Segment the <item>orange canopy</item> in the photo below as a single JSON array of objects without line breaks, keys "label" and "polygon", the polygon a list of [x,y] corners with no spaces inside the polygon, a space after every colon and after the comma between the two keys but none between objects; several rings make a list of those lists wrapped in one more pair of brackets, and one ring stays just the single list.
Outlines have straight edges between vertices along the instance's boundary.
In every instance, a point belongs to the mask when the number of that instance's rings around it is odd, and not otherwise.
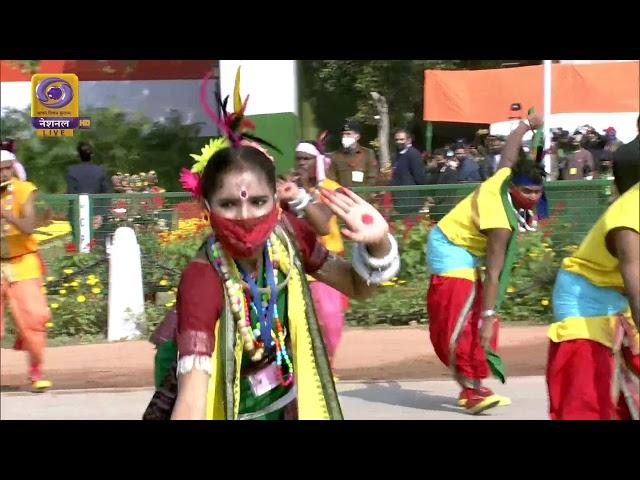
[{"label": "orange canopy", "polygon": [[[543,65],[523,67],[468,71],[426,70],[424,86],[424,120],[472,123],[493,123],[509,120],[511,103],[521,103],[523,116],[531,105],[541,113],[543,105]],[[551,107],[552,113],[592,112],[597,113],[620,112],[635,112],[639,111],[640,85],[640,61],[590,64],[552,64],[552,96]]]}]

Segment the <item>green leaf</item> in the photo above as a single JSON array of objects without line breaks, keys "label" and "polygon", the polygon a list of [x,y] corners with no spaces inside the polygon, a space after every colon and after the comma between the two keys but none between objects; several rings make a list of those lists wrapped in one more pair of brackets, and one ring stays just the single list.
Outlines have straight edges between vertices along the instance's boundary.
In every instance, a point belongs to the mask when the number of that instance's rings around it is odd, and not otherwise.
[{"label": "green leaf", "polygon": [[496,377],[502,384],[506,383],[506,379],[505,366],[500,356],[490,348],[486,348],[485,351],[487,362],[494,377]]}]

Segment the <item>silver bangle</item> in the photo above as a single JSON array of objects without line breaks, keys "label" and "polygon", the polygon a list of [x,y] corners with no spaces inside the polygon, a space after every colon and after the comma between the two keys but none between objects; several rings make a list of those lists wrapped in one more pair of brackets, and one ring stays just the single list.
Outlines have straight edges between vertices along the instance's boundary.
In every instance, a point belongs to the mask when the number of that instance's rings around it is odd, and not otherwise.
[{"label": "silver bangle", "polygon": [[352,266],[356,273],[369,285],[373,284],[378,285],[387,281],[396,276],[400,269],[400,258],[397,254],[384,269],[373,269],[365,263],[360,250],[357,246],[354,246],[352,250]]},{"label": "silver bangle", "polygon": [[366,245],[362,244],[357,244],[362,258],[372,269],[383,269],[389,266],[399,254],[397,241],[392,234],[388,233],[387,235],[391,246],[390,252],[384,257],[373,257],[368,251]]},{"label": "silver bangle", "polygon": [[298,217],[304,216],[304,210],[314,198],[304,189],[300,189],[300,192],[297,198],[289,202],[290,207],[295,211]]},{"label": "silver bangle", "polygon": [[486,319],[484,318],[489,318],[494,316],[498,313],[496,311],[492,309],[488,309],[481,312],[481,318]]}]

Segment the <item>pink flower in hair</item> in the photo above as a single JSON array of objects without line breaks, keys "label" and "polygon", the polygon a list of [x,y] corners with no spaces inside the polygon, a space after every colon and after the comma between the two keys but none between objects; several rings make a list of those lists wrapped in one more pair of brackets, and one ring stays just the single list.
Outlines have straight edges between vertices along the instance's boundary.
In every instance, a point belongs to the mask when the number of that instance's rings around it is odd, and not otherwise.
[{"label": "pink flower in hair", "polygon": [[199,175],[185,168],[182,168],[180,174],[179,180],[184,190],[191,192],[194,197],[198,197],[202,195],[201,180]]}]

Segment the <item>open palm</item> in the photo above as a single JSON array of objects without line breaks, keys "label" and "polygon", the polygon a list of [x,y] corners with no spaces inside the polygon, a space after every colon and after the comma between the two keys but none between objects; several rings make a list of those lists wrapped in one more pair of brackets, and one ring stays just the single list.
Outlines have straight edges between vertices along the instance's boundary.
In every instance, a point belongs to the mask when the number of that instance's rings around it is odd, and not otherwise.
[{"label": "open palm", "polygon": [[349,239],[359,243],[370,244],[374,244],[379,242],[386,238],[389,228],[388,224],[379,212],[370,204],[354,193],[347,189],[341,188],[335,191],[329,190],[322,188],[321,192],[326,202],[326,205],[339,217],[343,220],[347,227],[340,230]]}]

